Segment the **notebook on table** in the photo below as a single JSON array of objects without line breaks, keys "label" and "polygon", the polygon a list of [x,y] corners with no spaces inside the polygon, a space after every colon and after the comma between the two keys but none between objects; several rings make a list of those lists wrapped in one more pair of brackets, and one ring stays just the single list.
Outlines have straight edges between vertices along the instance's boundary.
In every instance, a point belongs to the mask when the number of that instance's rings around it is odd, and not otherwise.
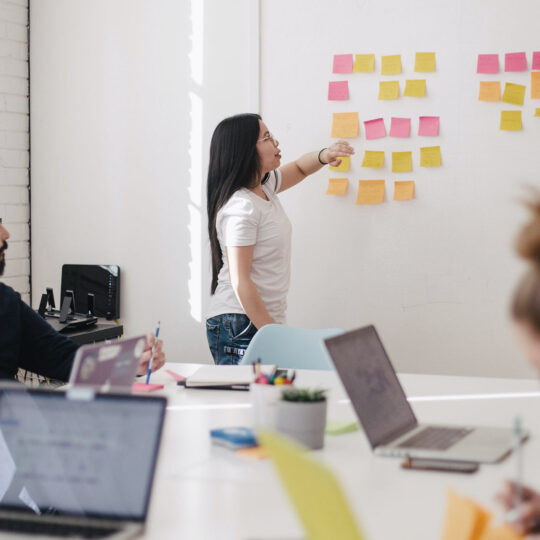
[{"label": "notebook on table", "polygon": [[[193,374],[180,383],[188,388],[227,389],[248,390],[255,377],[253,369],[253,366],[231,365],[205,365],[196,370]],[[268,374],[274,373],[276,369],[276,365],[261,365],[260,368],[263,373]]]}]

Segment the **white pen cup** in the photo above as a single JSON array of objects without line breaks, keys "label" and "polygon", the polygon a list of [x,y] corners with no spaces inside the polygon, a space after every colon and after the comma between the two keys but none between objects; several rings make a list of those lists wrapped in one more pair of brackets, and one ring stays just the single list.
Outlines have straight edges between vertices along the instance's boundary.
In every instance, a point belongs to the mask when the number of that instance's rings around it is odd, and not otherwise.
[{"label": "white pen cup", "polygon": [[264,428],[275,429],[277,403],[281,397],[281,392],[285,386],[279,385],[259,384],[254,382],[250,386],[250,390],[252,403],[253,417],[253,424],[254,428]]}]

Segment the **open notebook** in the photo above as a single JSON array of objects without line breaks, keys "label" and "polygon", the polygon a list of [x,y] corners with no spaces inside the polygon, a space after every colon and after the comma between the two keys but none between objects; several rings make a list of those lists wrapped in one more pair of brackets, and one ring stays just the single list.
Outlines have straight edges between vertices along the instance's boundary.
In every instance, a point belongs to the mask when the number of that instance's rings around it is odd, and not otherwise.
[{"label": "open notebook", "polygon": [[[185,379],[185,386],[188,388],[213,388],[217,389],[221,388],[244,389],[248,389],[250,384],[255,378],[252,366],[224,365],[207,365],[201,367],[190,376]],[[266,374],[273,374],[276,369],[276,365],[261,365],[261,371]]]}]

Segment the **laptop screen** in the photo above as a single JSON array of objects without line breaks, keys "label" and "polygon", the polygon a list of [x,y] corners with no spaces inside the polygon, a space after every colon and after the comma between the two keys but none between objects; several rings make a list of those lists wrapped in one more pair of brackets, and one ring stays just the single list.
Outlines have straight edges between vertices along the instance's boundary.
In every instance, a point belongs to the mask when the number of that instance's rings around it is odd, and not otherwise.
[{"label": "laptop screen", "polygon": [[417,421],[374,326],[369,326],[325,340],[325,344],[370,443],[373,448],[417,426]]},{"label": "laptop screen", "polygon": [[0,509],[20,509],[37,513],[62,514],[145,521],[161,433],[166,402],[165,398],[122,395],[94,395],[85,391],[87,398],[73,398],[80,390],[73,390],[69,393],[23,389],[0,389]]}]

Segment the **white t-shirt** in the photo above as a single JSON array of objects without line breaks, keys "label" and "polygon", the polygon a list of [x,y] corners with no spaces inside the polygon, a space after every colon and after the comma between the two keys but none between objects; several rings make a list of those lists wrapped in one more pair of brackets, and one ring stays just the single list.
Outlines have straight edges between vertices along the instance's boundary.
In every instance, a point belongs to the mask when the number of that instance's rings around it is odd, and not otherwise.
[{"label": "white t-shirt", "polygon": [[277,193],[281,185],[281,170],[271,171],[268,181],[261,187],[268,199],[267,201],[244,187],[233,194],[227,202],[218,212],[216,222],[217,235],[223,254],[223,265],[218,276],[218,284],[215,292],[212,296],[207,318],[226,313],[244,313],[230,281],[229,270],[225,247],[254,246],[254,250],[251,271],[251,277],[270,315],[277,323],[284,324],[290,278],[291,224],[281,205]]}]

